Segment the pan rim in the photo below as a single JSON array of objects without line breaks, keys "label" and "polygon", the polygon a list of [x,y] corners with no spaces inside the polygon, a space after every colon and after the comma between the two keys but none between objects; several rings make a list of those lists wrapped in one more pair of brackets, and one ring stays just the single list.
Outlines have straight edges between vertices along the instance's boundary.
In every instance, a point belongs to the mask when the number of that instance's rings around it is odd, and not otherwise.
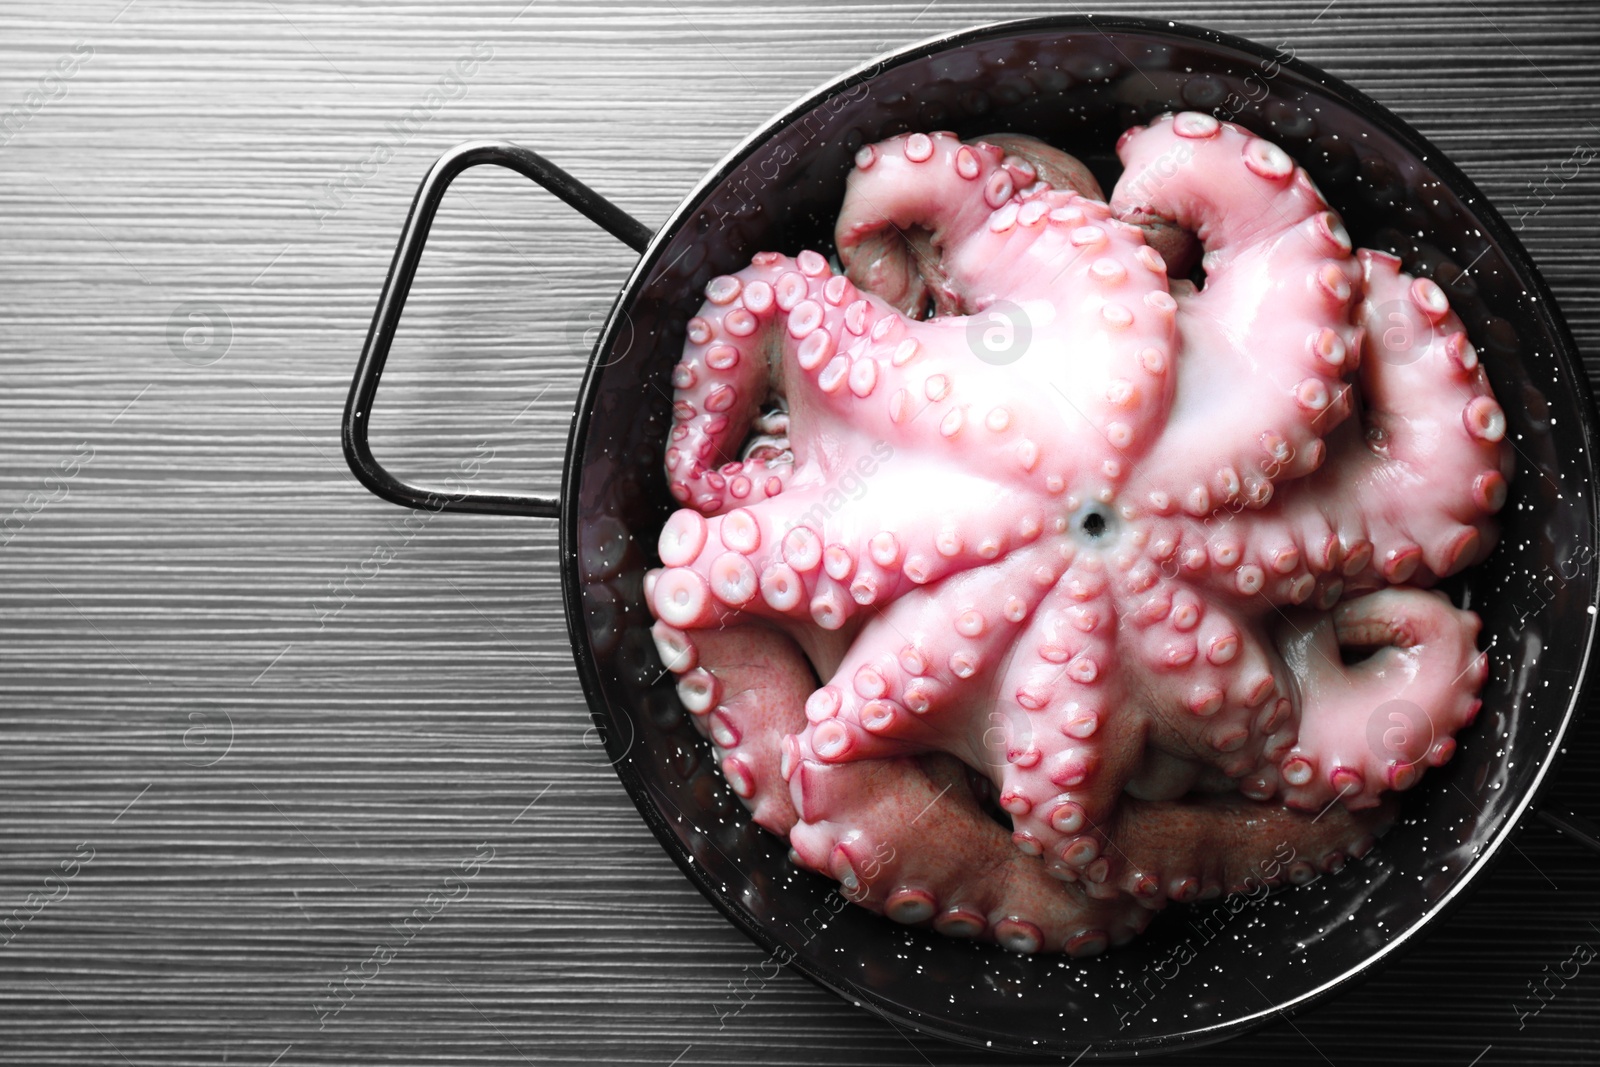
[{"label": "pan rim", "polygon": [[[1600,443],[1593,391],[1570,329],[1535,262],[1486,196],[1442,151],[1392,111],[1346,82],[1293,56],[1287,59],[1253,40],[1177,21],[1126,16],[1048,15],[980,24],[926,38],[878,55],[796,99],[739,142],[693,186],[656,232],[618,294],[585,370],[565,454],[559,519],[562,590],[569,636],[590,715],[610,740],[615,719],[603,687],[585,626],[578,558],[579,488],[584,473],[581,463],[604,366],[597,357],[614,342],[622,317],[656,269],[665,249],[714,188],[756,150],[823,103],[894,68],[943,52],[997,38],[1039,31],[1121,33],[1215,45],[1279,63],[1306,78],[1427,161],[1436,176],[1470,206],[1473,219],[1504,252],[1515,277],[1537,298],[1541,316],[1555,344],[1554,360],[1571,381],[1585,449],[1586,486],[1596,488],[1595,449]],[[1600,623],[1600,582],[1591,591],[1582,658],[1568,700],[1530,782],[1458,882],[1405,930],[1341,973],[1296,996],[1256,1012],[1178,1033],[1106,1039],[1083,1051],[1088,1060],[1201,1048],[1240,1036],[1280,1016],[1289,1017],[1355,985],[1434,928],[1503,857],[1504,850],[1542,797],[1561,761],[1563,744],[1587,694],[1596,630]],[[1054,1042],[987,1032],[917,1011],[797,956],[787,966],[811,982],[884,1019],[966,1047],[1025,1054],[1064,1050]],[[770,955],[784,946],[760,921],[714,883],[679,840],[659,800],[630,762],[631,737],[622,754],[611,752],[613,768],[651,831],[688,880],[737,928]],[[1591,490],[1586,511],[1590,529],[1600,534],[1600,496]]]}]

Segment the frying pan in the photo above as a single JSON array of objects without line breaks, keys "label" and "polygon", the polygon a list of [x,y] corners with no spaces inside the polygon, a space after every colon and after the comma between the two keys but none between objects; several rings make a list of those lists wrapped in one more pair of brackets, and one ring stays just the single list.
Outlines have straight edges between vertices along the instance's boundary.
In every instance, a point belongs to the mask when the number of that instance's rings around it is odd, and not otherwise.
[{"label": "frying pan", "polygon": [[[618,776],[665,849],[699,890],[769,954],[772,974],[780,964],[892,1021],[975,1047],[1100,1058],[1215,1043],[1320,1000],[1356,980],[1437,921],[1494,862],[1543,791],[1586,684],[1596,613],[1595,417],[1580,360],[1548,290],[1510,229],[1472,183],[1418,133],[1362,93],[1277,49],[1200,28],[1128,18],[1048,17],[975,28],[895,51],[818,89],[751,135],[705,177],[655,233],[534,152],[506,143],[468,143],[443,156],[422,182],[391,266],[343,415],[343,447],[355,475],[378,496],[411,507],[557,518],[566,618],[583,689]],[[941,937],[838,904],[834,883],[790,867],[783,842],[754,826],[721,780],[654,653],[640,584],[672,502],[662,474],[662,447],[671,424],[669,376],[707,279],[742,268],[757,250],[826,249],[856,148],[910,129],[1028,133],[1081,155],[1109,189],[1118,170],[1110,148],[1124,128],[1181,108],[1213,111],[1279,143],[1307,168],[1361,246],[1394,251],[1411,272],[1438,280],[1465,323],[1506,413],[1518,464],[1497,552],[1446,591],[1482,616],[1491,669],[1478,721],[1460,737],[1457,757],[1405,797],[1402,819],[1367,859],[1281,895],[1164,912],[1141,939],[1098,958],[1071,962]],[[487,163],[511,168],[543,186],[641,254],[590,356],[568,444],[561,497],[455,494],[400,482],[372,457],[366,429],[377,386],[432,220],[448,185],[462,170]],[[1592,823],[1546,808],[1539,815],[1599,849]]]}]

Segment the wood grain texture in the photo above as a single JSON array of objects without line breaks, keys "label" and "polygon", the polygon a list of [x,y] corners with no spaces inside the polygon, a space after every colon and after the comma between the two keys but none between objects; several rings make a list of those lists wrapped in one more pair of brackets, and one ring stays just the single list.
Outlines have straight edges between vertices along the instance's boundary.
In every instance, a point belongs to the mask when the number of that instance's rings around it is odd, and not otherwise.
[{"label": "wood grain texture", "polygon": [[[968,1064],[985,1058],[886,1025],[785,973],[740,1005],[728,992],[762,957],[686,884],[645,829],[589,731],[560,612],[554,531],[546,522],[440,515],[418,527],[356,485],[339,456],[338,414],[414,182],[442,149],[470,137],[508,137],[543,151],[648,223],[658,222],[713,162],[789,100],[885,48],[978,22],[1075,9],[1073,3],[846,3],[406,2],[9,0],[0,11],[0,110],[50,96],[0,147],[0,518],[51,499],[0,537],[0,698],[0,917],[35,893],[58,895],[0,949],[0,1064]],[[1515,220],[1600,373],[1600,166],[1531,191],[1582,146],[1600,147],[1600,39],[1593,0],[1101,4],[1098,9],[1204,23],[1294,50],[1386,103],[1440,145]],[[398,342],[374,434],[378,454],[409,474],[442,476],[476,448],[492,454],[478,485],[553,487],[586,345],[634,257],[517,179],[472,174],[450,194]],[[1512,1005],[1579,940],[1600,944],[1600,870],[1575,847],[1539,827],[1436,935],[1355,993],[1186,1063],[1600,1063],[1600,976],[1591,967],[1522,1027]],[[1575,740],[1562,789],[1592,814],[1600,738],[1592,725]],[[461,896],[416,933],[402,923],[466,861],[491,851]],[[220,307],[228,334],[212,348],[184,349],[187,304]],[[318,1025],[328,982],[378,968],[341,1014]],[[342,207],[314,205],[342,180]],[[70,78],[45,79],[76,53]]]}]

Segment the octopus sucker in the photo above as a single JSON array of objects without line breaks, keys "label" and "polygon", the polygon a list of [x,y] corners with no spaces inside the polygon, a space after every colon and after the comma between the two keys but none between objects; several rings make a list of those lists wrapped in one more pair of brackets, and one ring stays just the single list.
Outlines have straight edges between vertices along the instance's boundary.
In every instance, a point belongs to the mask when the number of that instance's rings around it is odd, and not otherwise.
[{"label": "octopus sucker", "polygon": [[840,272],[817,250],[757,253],[747,268],[710,280],[669,375],[674,397],[664,473],[676,501],[645,584],[657,652],[731,791],[766,829],[789,840],[793,862],[837,881],[845,897],[896,922],[1027,952],[1091,955],[1135,938],[1161,907],[1221,896],[1273,864],[1267,880],[1291,886],[1365,855],[1428,768],[1444,765],[1478,712],[1489,661],[1477,648],[1479,619],[1430,588],[1490,554],[1513,471],[1506,416],[1445,290],[1386,254],[1356,247],[1335,209],[1282,147],[1211,115],[1182,112],[1127,130],[1115,147],[1125,169],[1107,196],[1080,161],[1043,141],[1006,132],[964,142],[944,131],[912,131],[858,150],[833,234]]}]

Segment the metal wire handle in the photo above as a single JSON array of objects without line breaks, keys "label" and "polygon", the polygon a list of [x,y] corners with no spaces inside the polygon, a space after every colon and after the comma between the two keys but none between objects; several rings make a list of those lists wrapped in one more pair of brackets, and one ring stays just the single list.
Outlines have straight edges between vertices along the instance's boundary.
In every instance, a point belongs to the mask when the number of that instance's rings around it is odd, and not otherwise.
[{"label": "metal wire handle", "polygon": [[1536,817],[1562,834],[1569,837],[1595,851],[1600,853],[1600,827],[1590,820],[1565,807],[1547,802],[1541,802],[1536,813]]},{"label": "metal wire handle", "polygon": [[654,234],[648,227],[537,153],[511,143],[480,141],[459,145],[441,156],[423,179],[416,194],[382,290],[349,393],[342,420],[342,446],[348,464],[359,481],[379,497],[403,506],[427,510],[558,517],[558,497],[455,492],[410,484],[395,477],[373,456],[368,439],[368,418],[389,352],[437,210],[449,185],[463,170],[488,163],[518,172],[549,191],[634,250],[643,253]]}]

